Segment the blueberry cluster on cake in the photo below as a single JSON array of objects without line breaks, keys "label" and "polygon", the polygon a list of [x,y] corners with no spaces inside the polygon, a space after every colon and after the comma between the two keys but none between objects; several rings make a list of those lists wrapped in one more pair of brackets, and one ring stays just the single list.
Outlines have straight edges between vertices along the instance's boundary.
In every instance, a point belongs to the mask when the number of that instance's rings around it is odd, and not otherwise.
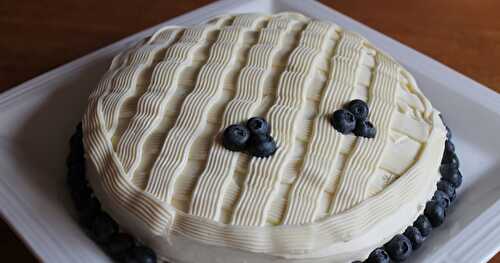
[{"label": "blueberry cluster on cake", "polygon": [[97,87],[92,91],[84,117],[71,141],[72,149],[68,162],[68,182],[83,228],[116,260],[122,262],[226,262],[237,263],[296,262],[318,263],[335,262],[400,262],[406,260],[445,219],[446,210],[453,202],[462,180],[451,134],[437,111],[419,89],[412,75],[392,58],[355,33],[346,30],[331,22],[315,20],[296,13],[279,13],[274,15],[258,14],[221,15],[203,24],[186,27],[167,26],[116,56]]}]

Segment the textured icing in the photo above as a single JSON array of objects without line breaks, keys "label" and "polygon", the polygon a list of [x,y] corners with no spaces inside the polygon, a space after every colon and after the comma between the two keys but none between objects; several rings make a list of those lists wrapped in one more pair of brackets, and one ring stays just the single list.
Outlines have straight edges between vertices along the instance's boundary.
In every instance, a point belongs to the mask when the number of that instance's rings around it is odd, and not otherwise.
[{"label": "textured icing", "polygon": [[[89,159],[89,179],[103,205],[119,223],[154,248],[161,257],[181,262],[281,262],[286,259],[295,262],[344,262],[360,259],[411,223],[421,211],[434,191],[445,137],[445,130],[437,112],[419,90],[412,76],[391,58],[378,50],[364,39],[329,22],[315,21],[293,12],[273,15],[251,14],[218,17],[205,24],[186,28],[167,27],[115,57],[97,88],[91,93],[83,124],[85,148]],[[271,132],[280,147],[274,156],[267,158],[254,158],[224,149],[220,143],[219,132],[229,124],[241,122],[253,116],[264,116],[271,125]],[[329,114],[354,98],[366,100],[370,107],[370,119],[378,129],[377,137],[370,140],[336,132],[328,121]]]}]

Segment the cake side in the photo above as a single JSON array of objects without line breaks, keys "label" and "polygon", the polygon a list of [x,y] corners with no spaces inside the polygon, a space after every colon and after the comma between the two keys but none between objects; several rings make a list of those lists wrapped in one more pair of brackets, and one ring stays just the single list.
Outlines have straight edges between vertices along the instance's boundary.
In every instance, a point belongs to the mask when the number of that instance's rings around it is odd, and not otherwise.
[{"label": "cake side", "polygon": [[[180,254],[176,251],[190,244],[199,251],[208,243],[214,261],[242,251],[216,253],[219,249],[211,246],[236,248],[260,254],[260,260],[275,260],[272,255],[306,262],[339,261],[364,258],[372,250],[406,228],[419,215],[434,192],[446,132],[438,114],[420,92],[410,74],[390,58],[357,35],[346,31],[331,23],[311,20],[300,15],[287,13],[270,16],[262,15],[224,16],[204,25],[187,28],[164,28],[144,42],[115,58],[108,72],[90,98],[84,121],[84,141],[90,161],[89,179],[99,198],[119,222],[153,246],[163,256]],[[227,125],[243,121],[252,116],[266,116],[279,146],[276,155],[263,159],[228,151],[221,146],[218,135]],[[353,98],[367,100],[371,110],[370,119],[380,130],[375,140],[337,133],[328,122],[328,115]],[[192,262],[195,256],[181,260]]]}]

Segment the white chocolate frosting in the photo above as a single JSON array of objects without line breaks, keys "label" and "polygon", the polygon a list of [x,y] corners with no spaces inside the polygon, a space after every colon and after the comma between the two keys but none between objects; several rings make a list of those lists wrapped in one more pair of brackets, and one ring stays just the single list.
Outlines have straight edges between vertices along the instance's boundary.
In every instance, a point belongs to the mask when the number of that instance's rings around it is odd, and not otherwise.
[{"label": "white chocolate frosting", "polygon": [[[316,21],[295,13],[280,13],[275,15],[251,14],[220,16],[204,24],[190,27],[166,27],[115,57],[108,71],[90,97],[83,125],[89,181],[104,207],[120,225],[155,250],[160,258],[184,263],[348,262],[364,259],[374,249],[405,229],[420,214],[435,190],[446,132],[438,112],[422,94],[412,76],[390,57],[374,47],[365,39],[330,22]],[[266,158],[253,158],[243,153],[226,150],[221,143],[219,133],[230,124],[241,123],[254,116],[264,116],[271,125],[271,133],[279,148],[273,156]],[[370,139],[338,133],[328,121],[331,114],[353,99],[361,99],[369,103],[370,119],[377,129],[377,137]]]}]

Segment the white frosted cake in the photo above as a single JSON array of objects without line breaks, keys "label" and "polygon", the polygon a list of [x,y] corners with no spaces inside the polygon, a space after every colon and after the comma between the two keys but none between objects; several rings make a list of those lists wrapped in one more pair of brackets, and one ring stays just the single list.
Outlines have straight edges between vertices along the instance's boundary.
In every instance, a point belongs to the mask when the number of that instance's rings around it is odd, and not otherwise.
[{"label": "white frosted cake", "polygon": [[[126,231],[154,250],[159,259],[175,263],[349,262],[366,259],[370,253],[401,233],[421,215],[437,189],[436,184],[441,178],[439,170],[447,133],[438,112],[421,92],[411,74],[392,58],[355,33],[347,31],[333,23],[311,19],[296,13],[280,13],[275,15],[257,14],[225,15],[214,18],[205,24],[187,27],[164,27],[148,38],[116,56],[97,88],[92,92],[83,121],[83,135],[88,180],[104,210]],[[269,126],[267,137],[270,149],[264,157],[250,150],[229,149],[222,137],[232,124],[243,128],[251,117],[261,117]],[[370,113],[361,124],[369,124],[374,133],[367,137],[351,128],[347,132],[335,124],[335,113],[354,100],[366,102]],[[244,147],[255,147],[256,139],[245,141]]]}]

